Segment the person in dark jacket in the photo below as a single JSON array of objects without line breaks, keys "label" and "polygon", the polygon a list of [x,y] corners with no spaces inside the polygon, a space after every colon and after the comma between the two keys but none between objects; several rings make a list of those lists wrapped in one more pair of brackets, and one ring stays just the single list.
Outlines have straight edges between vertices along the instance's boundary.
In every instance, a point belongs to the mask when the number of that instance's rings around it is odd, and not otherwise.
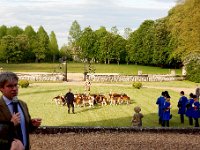
[{"label": "person in dark jacket", "polygon": [[171,115],[170,111],[171,107],[170,98],[171,98],[168,94],[166,97],[166,101],[164,102],[163,109],[162,125],[164,128],[165,126],[169,127],[169,120],[171,119]]},{"label": "person in dark jacket", "polygon": [[165,97],[163,96],[165,96],[165,92],[162,92],[160,98],[159,96],[156,102],[156,103],[158,106],[158,112],[159,120],[159,124],[162,124],[163,110],[163,106],[165,101]]},{"label": "person in dark jacket", "polygon": [[187,97],[185,96],[184,95],[184,91],[181,91],[180,94],[181,97],[180,98],[178,102],[177,108],[178,107],[179,108],[178,113],[179,115],[180,113],[180,117],[181,123],[184,123],[184,116],[186,109],[186,105],[188,101]]},{"label": "person in dark jacket", "polygon": [[24,147],[21,141],[20,140],[15,138],[16,137],[15,134],[14,129],[15,131],[14,127],[14,123],[11,121],[0,121],[0,149],[3,150],[24,150]]},{"label": "person in dark jacket", "polygon": [[188,117],[189,121],[189,125],[193,125],[193,120],[192,116],[193,110],[192,106],[194,102],[193,95],[193,93],[190,93],[189,96],[190,97],[186,105],[186,116]]},{"label": "person in dark jacket", "polygon": [[194,100],[193,109],[193,115],[192,115],[195,121],[195,127],[199,127],[198,117],[199,119],[200,117],[200,109],[199,111],[200,107],[200,104],[198,100],[197,95],[193,95]]},{"label": "person in dark jacket", "polygon": [[[16,141],[20,140],[26,150],[30,150],[29,133],[32,131],[36,129],[40,126],[41,122],[41,118],[36,118],[32,119],[29,113],[27,105],[24,101],[20,100],[17,99],[18,91],[18,77],[15,73],[11,72],[4,72],[0,73],[0,91],[2,92],[2,96],[0,98],[0,122],[10,122],[13,126],[11,131],[13,136],[10,147],[12,148],[14,144],[13,141],[18,140]],[[4,133],[4,128],[3,131]]]},{"label": "person in dark jacket", "polygon": [[65,95],[64,97],[66,101],[68,109],[68,115],[70,112],[70,107],[72,107],[72,113],[74,114],[75,113],[74,110],[74,94],[72,93],[70,87],[69,90]]}]

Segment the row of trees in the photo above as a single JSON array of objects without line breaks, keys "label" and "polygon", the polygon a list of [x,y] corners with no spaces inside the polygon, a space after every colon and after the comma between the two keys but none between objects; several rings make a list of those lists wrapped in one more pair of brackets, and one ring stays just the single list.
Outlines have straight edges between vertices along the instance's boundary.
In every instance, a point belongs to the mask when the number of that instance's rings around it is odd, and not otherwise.
[{"label": "row of trees", "polygon": [[79,59],[83,59],[88,62],[105,63],[131,63],[145,65],[163,66],[172,67],[178,67],[181,63],[180,58],[175,58],[171,53],[175,45],[170,33],[166,27],[165,20],[167,19],[155,20],[157,21],[149,20],[144,21],[141,25],[136,31],[132,32],[130,28],[125,28],[124,32],[124,36],[119,35],[117,27],[111,28],[111,32],[107,31],[105,27],[101,27],[97,30],[93,31],[90,27],[86,27],[82,32],[80,26],[77,21],[73,21],[69,34],[69,45],[65,49],[71,50],[71,54],[74,55],[79,56]]},{"label": "row of trees", "polygon": [[69,44],[62,47],[59,52],[56,36],[53,30],[49,36],[43,27],[39,27],[38,31],[36,33],[31,26],[27,26],[24,30],[16,26],[8,28],[4,24],[0,28],[0,61],[10,63],[33,62],[38,62],[42,61],[47,62],[55,62],[60,57],[65,56],[69,59],[79,61],[83,61],[99,63],[135,63],[144,65],[167,66],[173,67],[177,65],[178,59],[174,59],[170,54],[173,49],[173,42],[169,32],[166,27],[164,19],[154,21],[152,20],[147,20],[143,22],[141,26],[136,31],[132,32],[130,28],[126,28],[124,32],[124,37],[119,35],[117,27],[111,28],[111,32],[107,31],[105,27],[101,27],[97,30],[93,31],[90,27],[86,27],[83,31],[77,21],[73,22],[69,32]]},{"label": "row of trees", "polygon": [[[101,63],[118,63],[116,64],[125,63],[129,64],[129,63],[145,65],[149,65],[174,68],[173,67],[181,67],[184,63],[191,66],[186,68],[192,68],[198,70],[198,68],[192,66],[198,66],[194,64],[200,61],[191,62],[191,58],[195,58],[192,60],[199,60],[200,48],[200,11],[199,13],[200,5],[199,0],[179,0],[176,6],[169,11],[166,17],[156,20],[147,20],[143,22],[137,30],[133,31],[129,28],[124,28],[124,36],[120,35],[116,26],[112,27],[110,31],[109,31],[103,26],[96,30],[92,30],[92,27],[87,27],[82,30],[80,24],[75,20],[72,24],[69,33],[68,45],[63,45],[59,51],[56,36],[53,31],[49,36],[41,25],[36,33],[31,26],[27,26],[24,30],[16,26],[8,28],[4,25],[0,26],[0,61],[10,63],[33,62],[54,62],[59,60],[58,58],[62,57],[69,60],[75,61]],[[188,70],[189,73],[192,70]]]},{"label": "row of trees", "polygon": [[[196,4],[197,0],[187,0],[183,2],[180,0],[178,5],[169,11],[169,15],[164,18],[156,20],[147,20],[143,22],[137,30],[133,31],[129,28],[125,28],[123,37],[120,35],[116,26],[111,28],[111,31],[107,31],[105,27],[101,27],[93,32],[92,27],[87,27],[82,30],[80,25],[76,20],[73,22],[69,31],[69,39],[68,45],[63,45],[59,51],[55,33],[52,31],[49,36],[43,27],[41,25],[36,33],[32,27],[33,26],[27,26],[24,30],[16,26],[8,28],[4,25],[0,26],[0,61],[9,63],[34,62],[55,62],[60,57],[67,57],[67,59],[77,61],[83,61],[99,63],[131,63],[145,65],[149,65],[167,67],[180,67],[184,60],[184,58],[194,51],[199,51],[199,28],[197,19],[199,14],[198,9],[199,3]],[[190,14],[194,17],[186,17],[186,14]],[[191,6],[193,11],[191,14],[191,12]]]},{"label": "row of trees", "polygon": [[8,27],[4,25],[3,25],[1,26],[0,27],[0,62],[12,63],[16,63],[33,62],[48,61],[55,62],[56,60],[56,56],[59,56],[59,51],[56,36],[54,32],[52,31],[50,35],[48,35],[44,28],[41,25],[36,33],[32,26],[27,26],[24,30],[20,28],[17,26],[12,27]]},{"label": "row of trees", "polygon": [[157,20],[147,20],[142,23],[138,29],[132,32],[130,28],[126,28],[124,31],[124,36],[119,35],[117,27],[113,27],[109,33],[105,27],[101,27],[97,30],[93,31],[90,27],[86,27],[82,31],[80,26],[77,21],[73,21],[69,34],[69,45],[66,49],[71,50],[72,55],[77,55],[79,58],[89,62],[104,63],[131,63],[145,65],[149,65],[165,67],[181,67],[187,59],[187,57],[194,53],[197,54],[200,52],[200,32],[199,23],[200,15],[199,11],[200,3],[196,0],[179,0],[176,6],[169,11],[168,16]]}]

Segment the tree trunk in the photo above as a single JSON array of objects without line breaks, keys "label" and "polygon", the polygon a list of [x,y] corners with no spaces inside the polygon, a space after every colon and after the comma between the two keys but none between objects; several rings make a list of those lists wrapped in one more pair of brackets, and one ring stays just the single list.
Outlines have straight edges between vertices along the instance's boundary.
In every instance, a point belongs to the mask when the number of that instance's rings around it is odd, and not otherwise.
[{"label": "tree trunk", "polygon": [[55,58],[56,58],[54,53],[53,58],[53,64],[55,62]]},{"label": "tree trunk", "polygon": [[38,58],[36,56],[35,60],[35,63],[38,63]]}]

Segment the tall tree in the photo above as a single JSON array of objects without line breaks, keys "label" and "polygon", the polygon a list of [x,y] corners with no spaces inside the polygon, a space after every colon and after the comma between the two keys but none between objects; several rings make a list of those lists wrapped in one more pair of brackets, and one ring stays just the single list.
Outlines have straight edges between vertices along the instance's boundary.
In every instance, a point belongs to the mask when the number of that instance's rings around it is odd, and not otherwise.
[{"label": "tall tree", "polygon": [[80,38],[82,33],[81,28],[81,27],[77,21],[75,19],[72,24],[69,31],[68,42],[69,40],[68,44],[72,50],[74,55],[74,60],[78,60],[81,59],[77,57],[79,54],[80,50],[78,44],[78,42]]},{"label": "tall tree", "polygon": [[72,45],[78,41],[81,35],[81,27],[77,21],[75,20],[72,24],[70,28],[69,33],[68,39],[69,41],[69,45]]},{"label": "tall tree", "polygon": [[120,61],[125,61],[126,53],[126,48],[125,50],[126,45],[126,41],[122,36],[118,35],[114,37],[116,38],[115,39],[113,45],[114,54],[113,52],[114,56],[115,60],[116,60],[118,65],[119,65]]},{"label": "tall tree", "polygon": [[44,61],[47,53],[49,50],[49,38],[47,33],[42,26],[40,26],[37,33],[37,38],[34,42],[34,47],[33,51],[35,55],[36,59],[35,62],[37,62]]},{"label": "tall tree", "polygon": [[7,27],[5,25],[1,25],[3,26],[0,26],[0,39],[7,34]]},{"label": "tall tree", "polygon": [[169,11],[169,15],[167,17],[167,24],[168,28],[172,34],[172,37],[176,39],[177,41],[177,46],[174,50],[173,53],[176,57],[180,58],[184,61],[185,58],[192,53],[200,53],[200,27],[199,29],[200,24],[199,19],[200,21],[200,5],[199,0],[186,0],[184,1],[173,8]]},{"label": "tall tree", "polygon": [[81,52],[82,58],[88,62],[89,62],[94,59],[95,49],[94,50],[94,45],[96,41],[96,36],[92,29],[90,27],[86,27],[83,31],[83,32],[80,38],[78,44],[79,42],[78,46],[79,45],[81,49]]},{"label": "tall tree", "polygon": [[29,48],[26,56],[27,60],[27,62],[34,62],[35,60],[35,55],[33,51],[34,51],[34,47],[38,47],[37,46],[33,44],[37,44],[37,38],[36,33],[32,26],[29,25],[25,27],[24,34],[28,36]]},{"label": "tall tree", "polygon": [[24,34],[28,36],[29,39],[31,39],[31,38],[36,36],[36,32],[34,30],[32,26],[29,25],[25,27]]},{"label": "tall tree", "polygon": [[130,60],[131,61],[134,63],[142,64],[145,65],[150,64],[152,59],[153,43],[153,34],[152,32],[154,24],[154,21],[150,20],[145,20],[136,31],[133,32],[130,36],[128,40],[126,48],[127,50],[128,55],[130,55],[129,58],[126,58],[126,61]]},{"label": "tall tree", "polygon": [[49,44],[50,48],[50,51],[52,55],[53,56],[52,61],[55,62],[56,56],[57,54],[58,56],[59,52],[56,36],[55,33],[52,31],[50,35],[50,46]]},{"label": "tall tree", "polygon": [[101,41],[106,35],[108,32],[105,27],[101,26],[98,30],[95,31],[96,37],[96,41],[94,45],[94,49],[95,53],[94,56],[95,62],[100,62],[101,58],[100,59],[101,53],[101,48],[100,50]]},{"label": "tall tree", "polygon": [[16,55],[17,62],[27,62],[27,58],[28,58],[30,53],[29,53],[28,49],[29,51],[30,45],[28,40],[28,36],[23,34],[19,35],[16,37],[16,50],[18,55]]},{"label": "tall tree", "polygon": [[101,55],[100,56],[102,62],[103,60],[106,65],[106,63],[110,64],[111,61],[114,57],[114,52],[113,48],[114,50],[113,44],[114,46],[115,35],[109,32],[102,38],[100,46]]},{"label": "tall tree", "polygon": [[16,50],[16,44],[15,39],[14,37],[10,35],[8,35],[4,36],[1,40],[1,45],[2,47],[1,51],[2,49],[1,54],[4,56],[2,57],[0,58],[6,61],[6,63],[15,62],[16,58],[20,55]]},{"label": "tall tree", "polygon": [[22,29],[17,26],[12,26],[14,27],[7,28],[7,35],[10,35],[14,37],[18,37],[16,36],[19,35],[23,33],[23,29]]}]

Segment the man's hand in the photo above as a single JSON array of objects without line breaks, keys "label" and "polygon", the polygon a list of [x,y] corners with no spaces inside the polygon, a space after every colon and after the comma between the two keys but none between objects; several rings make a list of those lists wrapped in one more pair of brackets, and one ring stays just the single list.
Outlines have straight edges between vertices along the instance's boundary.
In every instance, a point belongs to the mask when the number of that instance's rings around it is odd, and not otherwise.
[{"label": "man's hand", "polygon": [[15,127],[17,125],[20,124],[20,113],[18,112],[19,113],[15,113],[12,115],[11,122],[13,122]]},{"label": "man's hand", "polygon": [[33,126],[38,127],[41,125],[42,119],[40,118],[33,118],[35,119],[31,119]]},{"label": "man's hand", "polygon": [[25,150],[25,149],[21,141],[17,139],[14,139],[11,144],[11,146],[10,150]]}]

